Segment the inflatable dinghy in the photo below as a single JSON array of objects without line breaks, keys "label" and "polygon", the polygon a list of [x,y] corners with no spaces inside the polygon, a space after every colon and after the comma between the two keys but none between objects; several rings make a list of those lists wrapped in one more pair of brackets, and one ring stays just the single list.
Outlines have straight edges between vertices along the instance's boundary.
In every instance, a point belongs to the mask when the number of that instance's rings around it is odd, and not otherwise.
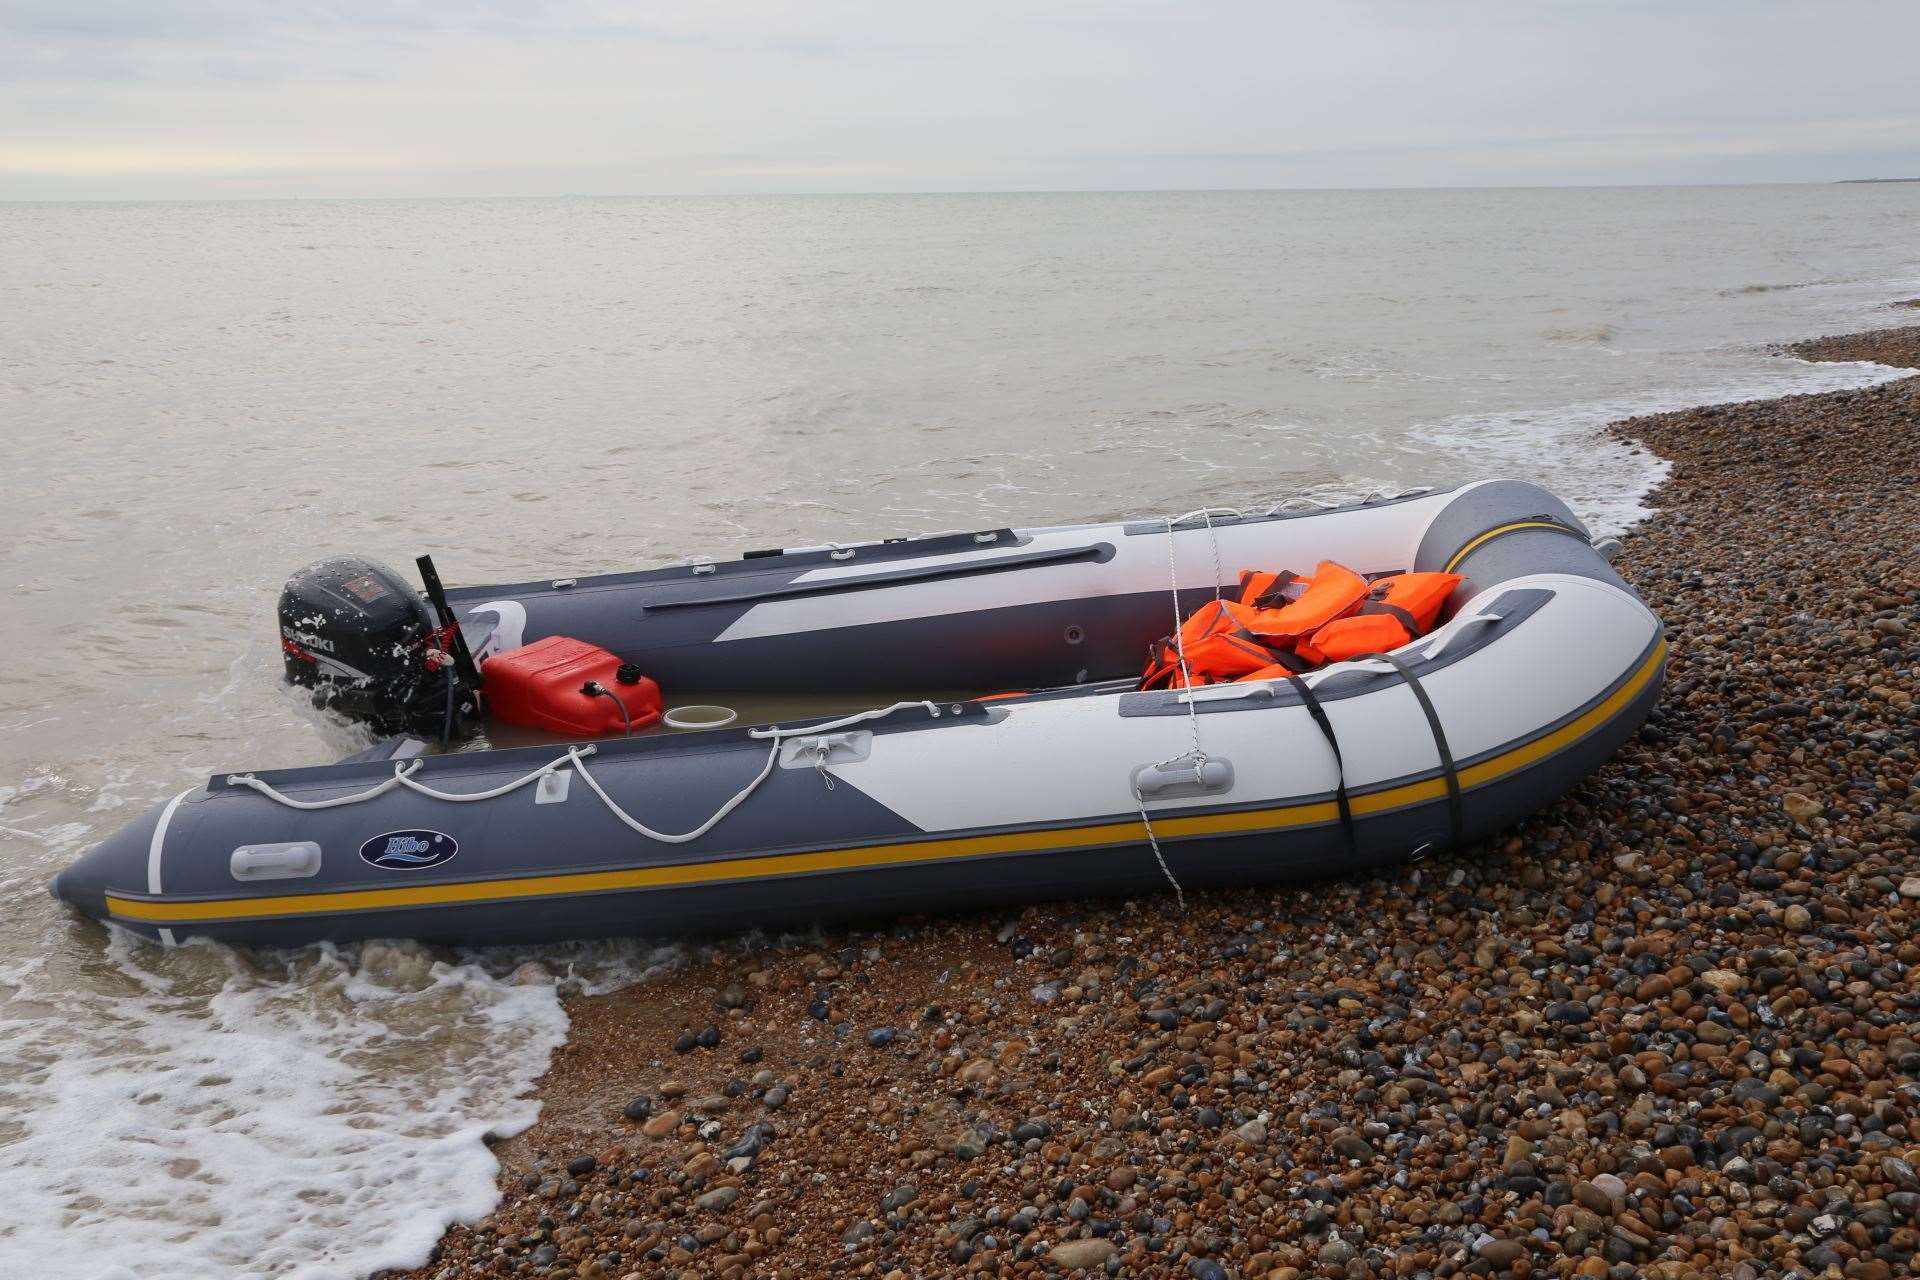
[{"label": "inflatable dinghy", "polygon": [[[52,891],[81,911],[167,942],[191,936],[274,946],[393,936],[482,945],[608,935],[713,932],[968,906],[1317,877],[1421,857],[1487,835],[1551,801],[1607,758],[1648,714],[1667,650],[1660,623],[1592,545],[1587,531],[1558,498],[1516,481],[1485,482],[1316,510],[1208,511],[1177,519],[1003,530],[750,554],[736,561],[443,592],[432,578],[425,598],[378,565],[331,561],[291,582],[282,602],[289,666],[312,684],[322,663],[366,718],[446,725],[455,701],[482,704],[488,663],[552,636],[601,647],[678,697],[715,689],[887,690],[886,706],[823,721],[428,754],[420,736],[391,738],[338,764],[220,774],[166,801],[63,871]],[[1321,558],[1369,575],[1440,570],[1461,576],[1438,626],[1387,655],[1336,663],[1302,677],[1140,691],[1148,647],[1251,567],[1310,566]],[[975,698],[901,696],[901,690],[1020,690]],[[482,694],[475,698],[453,669],[478,666]]]}]

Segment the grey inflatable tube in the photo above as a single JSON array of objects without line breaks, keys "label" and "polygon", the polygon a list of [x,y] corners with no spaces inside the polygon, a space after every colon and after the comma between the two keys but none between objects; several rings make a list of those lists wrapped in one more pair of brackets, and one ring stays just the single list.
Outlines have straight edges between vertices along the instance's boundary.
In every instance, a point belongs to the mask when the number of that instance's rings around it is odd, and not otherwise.
[{"label": "grey inflatable tube", "polygon": [[[451,592],[467,617],[489,612],[501,643],[568,633],[738,689],[740,673],[775,654],[792,687],[806,687],[829,652],[838,667],[888,667],[905,635],[923,642],[918,660],[887,672],[932,689],[958,686],[942,655],[1026,692],[984,700],[906,702],[827,724],[740,726],[666,736],[423,756],[396,739],[329,766],[219,774],[156,807],[59,874],[51,891],[80,912],[168,943],[198,936],[263,947],[393,936],[476,944],[783,927],[908,911],[1280,880],[1378,867],[1491,834],[1556,797],[1601,763],[1643,719],[1659,691],[1667,643],[1660,623],[1587,543],[1587,532],[1559,500],[1530,484],[1496,481],[1325,511],[1000,531],[992,539],[755,557],[731,573],[678,570]],[[1140,693],[1125,676],[1172,618],[1245,567],[1310,567],[1322,557],[1368,572],[1440,568],[1463,575],[1448,621],[1384,661],[1340,663],[1308,678],[1340,758],[1294,687],[1282,681]]]}]

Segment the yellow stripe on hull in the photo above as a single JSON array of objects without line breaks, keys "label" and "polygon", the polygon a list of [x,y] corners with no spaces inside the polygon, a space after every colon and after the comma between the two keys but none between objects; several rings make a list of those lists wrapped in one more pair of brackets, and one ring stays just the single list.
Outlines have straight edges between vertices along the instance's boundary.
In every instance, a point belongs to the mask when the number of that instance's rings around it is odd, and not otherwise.
[{"label": "yellow stripe on hull", "polygon": [[1453,573],[1462,562],[1481,546],[1506,534],[1528,529],[1542,529],[1555,531],[1563,534],[1577,532],[1556,521],[1533,520],[1514,522],[1491,529],[1475,537],[1453,555],[1444,568],[1444,572]]},{"label": "yellow stripe on hull", "polygon": [[[219,900],[165,901],[106,895],[109,914],[128,923],[162,925],[471,904],[541,897],[716,884],[739,880],[850,870],[1015,853],[1048,852],[1145,840],[1142,823],[1131,820],[1073,828],[1036,830],[660,866],[455,883]],[[1595,707],[1557,730],[1459,772],[1462,790],[1499,780],[1553,754],[1604,725],[1637,697],[1657,673],[1668,649],[1663,639],[1629,680]],[[1240,834],[1330,823],[1338,819],[1336,804],[1324,801],[1245,811],[1156,818],[1155,829],[1161,838]],[[1444,779],[1434,778],[1352,798],[1353,813],[1367,815],[1411,806],[1446,795]]]}]

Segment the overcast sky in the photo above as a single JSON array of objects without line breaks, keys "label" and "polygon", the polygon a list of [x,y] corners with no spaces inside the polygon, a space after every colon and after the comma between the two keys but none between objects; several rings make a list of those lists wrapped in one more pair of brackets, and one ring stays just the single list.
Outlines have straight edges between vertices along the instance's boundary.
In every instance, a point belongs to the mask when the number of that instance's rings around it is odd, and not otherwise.
[{"label": "overcast sky", "polygon": [[1023,0],[692,0],[663,4],[586,0],[0,0],[0,199],[1304,187],[1786,181],[1920,175],[1920,0]]}]

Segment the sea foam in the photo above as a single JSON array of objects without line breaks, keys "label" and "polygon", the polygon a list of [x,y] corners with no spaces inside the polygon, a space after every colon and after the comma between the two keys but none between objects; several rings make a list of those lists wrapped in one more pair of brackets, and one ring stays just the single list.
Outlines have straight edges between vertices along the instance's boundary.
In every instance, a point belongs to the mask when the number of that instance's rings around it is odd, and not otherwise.
[{"label": "sea foam", "polygon": [[9,1136],[0,1193],[8,1207],[0,1233],[0,1275],[80,1280],[275,1277],[330,1280],[424,1262],[447,1222],[479,1218],[495,1205],[497,1164],[485,1140],[523,1130],[538,1114],[529,1089],[566,1033],[560,981],[603,989],[638,976],[662,957],[641,948],[576,949],[529,963],[508,955],[450,957],[407,944],[255,956],[205,944],[167,951],[115,934],[91,983],[64,982],[38,959],[0,975],[11,1013],[0,1025],[0,1127]]},{"label": "sea foam", "polygon": [[1674,395],[1620,398],[1549,410],[1454,416],[1414,430],[1414,439],[1438,450],[1475,457],[1481,474],[1535,480],[1566,499],[1597,536],[1622,534],[1652,513],[1646,501],[1670,470],[1670,464],[1648,450],[1611,434],[1604,428],[1622,419],[1707,405],[1869,387],[1911,376],[1914,371],[1867,362],[1825,363],[1798,362],[1774,375],[1733,381]]}]

